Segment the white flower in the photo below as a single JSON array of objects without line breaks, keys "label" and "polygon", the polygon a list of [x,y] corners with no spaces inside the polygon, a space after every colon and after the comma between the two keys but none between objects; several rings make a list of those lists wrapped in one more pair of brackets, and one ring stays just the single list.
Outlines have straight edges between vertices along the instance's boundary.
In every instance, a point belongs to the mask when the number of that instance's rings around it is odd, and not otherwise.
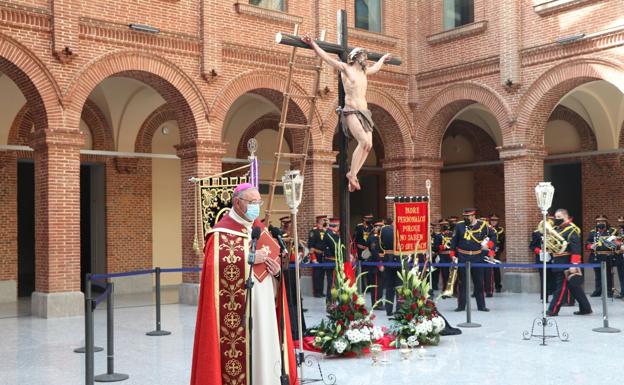
[{"label": "white flower", "polygon": [[439,332],[445,327],[445,322],[443,318],[439,316],[432,318],[434,332],[438,333]]},{"label": "white flower", "polygon": [[426,320],[422,322],[424,323],[423,324],[427,333],[429,333],[433,331],[433,324],[431,320]]},{"label": "white flower", "polygon": [[338,354],[342,354],[346,348],[347,346],[347,342],[342,338],[340,338],[333,341],[333,345],[335,349]]},{"label": "white flower", "polygon": [[321,337],[318,336],[314,338],[314,343],[316,344],[320,344],[322,341]]},{"label": "white flower", "polygon": [[419,345],[419,342],[416,336],[415,335],[411,335],[413,336],[408,337],[407,341],[407,345],[412,348]]},{"label": "white flower", "polygon": [[359,330],[355,329],[353,330],[347,330],[345,334],[348,340],[353,344],[357,343],[361,341],[363,337]]},{"label": "white flower", "polygon": [[374,341],[376,341],[382,338],[383,338],[384,334],[380,327],[374,327],[371,331],[371,339]]}]

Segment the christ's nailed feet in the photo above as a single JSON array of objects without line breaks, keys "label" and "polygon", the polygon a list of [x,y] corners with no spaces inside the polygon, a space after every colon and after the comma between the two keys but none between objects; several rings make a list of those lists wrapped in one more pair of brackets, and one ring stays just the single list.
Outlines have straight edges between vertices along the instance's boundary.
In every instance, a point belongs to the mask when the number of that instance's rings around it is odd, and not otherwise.
[{"label": "christ's nailed feet", "polygon": [[361,187],[357,178],[350,172],[346,173],[346,177],[348,180],[348,186],[349,192],[353,192],[357,190],[361,190]]}]

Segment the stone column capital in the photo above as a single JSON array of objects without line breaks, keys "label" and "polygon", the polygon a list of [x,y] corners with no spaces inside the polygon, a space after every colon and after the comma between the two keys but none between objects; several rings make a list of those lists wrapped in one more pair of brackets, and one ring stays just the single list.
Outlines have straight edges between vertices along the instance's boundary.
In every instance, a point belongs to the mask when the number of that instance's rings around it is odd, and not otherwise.
[{"label": "stone column capital", "polygon": [[206,158],[211,158],[220,159],[226,154],[227,143],[213,140],[195,139],[195,140],[179,144],[175,146],[177,155],[182,159],[205,157]]}]

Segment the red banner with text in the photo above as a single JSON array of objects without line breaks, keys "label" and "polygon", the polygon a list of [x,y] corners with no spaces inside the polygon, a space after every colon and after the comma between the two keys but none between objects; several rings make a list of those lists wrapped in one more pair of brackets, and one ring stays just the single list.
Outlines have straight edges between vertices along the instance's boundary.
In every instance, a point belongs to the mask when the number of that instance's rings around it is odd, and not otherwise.
[{"label": "red banner with text", "polygon": [[428,249],[428,239],[427,232],[429,228],[428,217],[428,202],[395,202],[395,253],[401,252],[405,254],[422,253],[426,253]]}]

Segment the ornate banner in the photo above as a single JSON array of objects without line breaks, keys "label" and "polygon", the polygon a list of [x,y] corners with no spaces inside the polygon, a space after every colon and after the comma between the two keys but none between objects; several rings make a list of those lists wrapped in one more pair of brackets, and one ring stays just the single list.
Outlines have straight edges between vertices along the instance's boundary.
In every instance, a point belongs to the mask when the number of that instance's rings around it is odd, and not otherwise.
[{"label": "ornate banner", "polygon": [[234,189],[240,184],[248,182],[248,175],[242,176],[222,176],[206,178],[198,181],[198,185],[200,201],[201,220],[203,233],[202,234],[204,239],[208,232],[229,210],[232,204],[232,197]]},{"label": "ornate banner", "polygon": [[394,202],[395,218],[395,254],[401,252],[405,254],[426,253],[428,249],[428,232],[429,227],[428,218],[428,202]]}]

